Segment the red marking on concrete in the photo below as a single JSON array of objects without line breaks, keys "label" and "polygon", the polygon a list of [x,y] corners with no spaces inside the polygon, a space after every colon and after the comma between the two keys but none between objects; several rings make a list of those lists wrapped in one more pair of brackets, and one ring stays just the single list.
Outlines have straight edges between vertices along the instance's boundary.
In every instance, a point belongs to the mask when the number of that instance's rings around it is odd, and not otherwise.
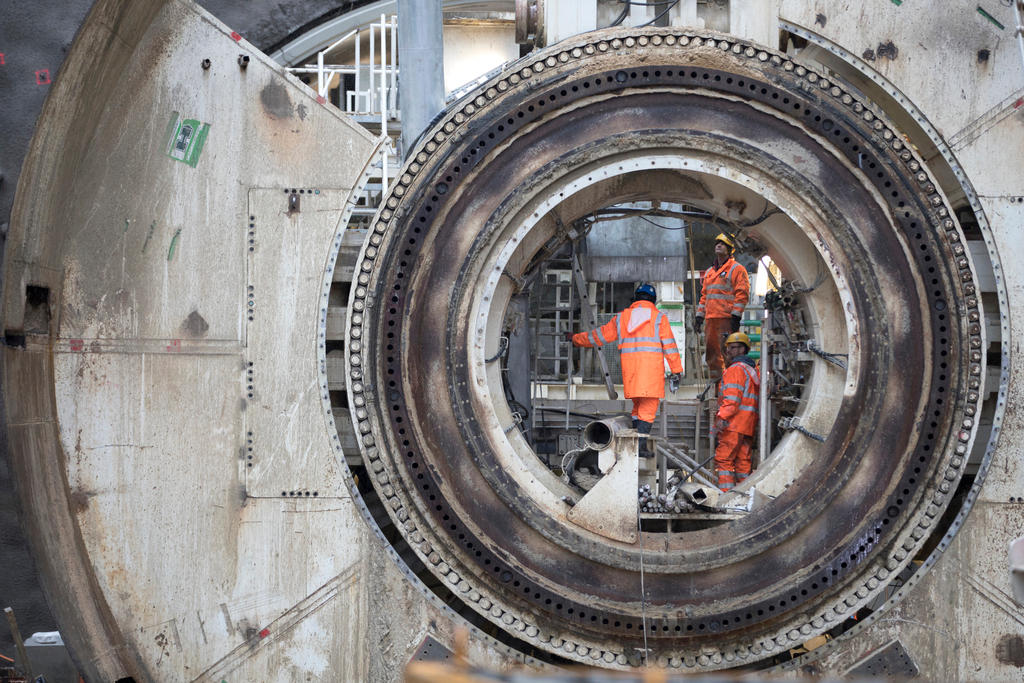
[{"label": "red marking on concrete", "polygon": [[320,104],[325,104],[326,102],[326,98],[318,94],[317,98],[317,102]]},{"label": "red marking on concrete", "polygon": [[0,53],[0,65],[5,65],[5,53]]},{"label": "red marking on concrete", "polygon": [[174,339],[170,341],[170,344],[166,348],[167,351],[180,351],[180,339]]},{"label": "red marking on concrete", "polygon": [[81,339],[69,339],[70,351],[82,351],[84,348],[84,341]]},{"label": "red marking on concrete", "polygon": [[270,633],[269,628],[265,628],[260,631],[258,635],[259,635],[260,639],[263,639],[269,636]]},{"label": "red marking on concrete", "polygon": [[242,37],[238,32],[232,31],[230,35],[235,41],[240,41]]},{"label": "red marking on concrete", "polygon": [[1024,106],[1024,98],[1019,98],[1014,104],[1014,108],[1020,108],[1023,104]]},{"label": "red marking on concrete", "polygon": [[38,85],[46,85],[51,83],[50,73],[48,69],[43,69],[35,71],[36,83]]}]

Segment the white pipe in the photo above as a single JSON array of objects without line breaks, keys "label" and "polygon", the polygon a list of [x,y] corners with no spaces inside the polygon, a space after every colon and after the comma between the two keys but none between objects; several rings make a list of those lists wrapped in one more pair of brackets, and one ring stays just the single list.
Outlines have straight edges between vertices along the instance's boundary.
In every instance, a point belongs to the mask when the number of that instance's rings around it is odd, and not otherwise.
[{"label": "white pipe", "polygon": [[324,95],[324,52],[319,52],[317,56],[318,60],[317,68],[318,82],[317,92],[322,98]]},{"label": "white pipe", "polygon": [[[344,65],[324,64],[323,68],[327,72],[347,74],[355,74],[355,67],[351,65]],[[304,66],[302,67],[286,67],[286,70],[291,73],[318,73],[319,69],[318,66]]]},{"label": "white pipe", "polygon": [[[384,14],[380,14],[380,21],[381,39],[380,48],[380,61],[381,65],[380,74],[380,86],[379,97],[381,117],[381,135],[387,136],[387,92],[386,88],[387,68],[386,60],[387,56],[386,45],[386,18]],[[386,172],[386,152],[384,158],[385,174]]]},{"label": "white pipe", "polygon": [[355,46],[355,65],[356,69],[355,74],[354,90],[355,96],[354,95],[352,110],[358,112],[359,107],[360,80],[361,60],[361,33],[357,31]]},{"label": "white pipe", "polygon": [[396,116],[396,85],[397,63],[397,40],[396,36],[397,28],[397,17],[392,15],[390,21],[391,40],[390,45],[391,49],[390,62],[389,112],[389,116]]},{"label": "white pipe", "polygon": [[375,44],[375,25],[371,24],[368,29],[370,42],[369,46],[370,50],[368,64],[369,68],[368,73],[368,85],[366,93],[366,112],[371,114],[374,101],[375,73],[376,49]]},{"label": "white pipe", "polygon": [[387,74],[386,61],[387,57],[386,36],[386,15],[380,14],[380,23],[381,38],[380,49],[380,88],[379,97],[381,117],[381,136],[384,140],[381,150],[381,161],[382,169],[381,173],[382,191],[382,197],[387,193],[389,180],[388,173],[388,152],[389,144],[387,136],[387,99],[386,82]]},{"label": "white pipe", "polygon": [[[326,83],[324,79],[324,59],[326,54],[338,46],[352,36],[357,34],[359,30],[352,30],[323,50],[319,51],[317,54],[318,94],[322,97],[326,97],[329,90],[330,80],[340,71],[331,71],[330,76]],[[303,71],[303,69],[297,68],[291,68],[290,71],[295,72]],[[343,84],[339,80],[339,93],[342,89]],[[341,98],[339,96],[339,103]]]},{"label": "white pipe", "polygon": [[353,29],[347,33],[342,37],[326,48],[321,52],[325,53],[329,52],[337,47],[342,43],[357,33],[359,29]]}]

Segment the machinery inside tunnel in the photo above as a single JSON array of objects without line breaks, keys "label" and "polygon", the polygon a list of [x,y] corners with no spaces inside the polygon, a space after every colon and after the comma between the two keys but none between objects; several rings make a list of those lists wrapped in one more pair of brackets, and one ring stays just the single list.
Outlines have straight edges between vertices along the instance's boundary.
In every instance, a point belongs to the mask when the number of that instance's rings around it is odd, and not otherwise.
[{"label": "machinery inside tunnel", "polygon": [[[764,277],[775,279],[775,287],[755,296],[756,304],[748,309],[746,327],[758,342],[754,357],[773,367],[777,385],[767,389],[759,487],[774,498],[803,466],[799,448],[782,448],[777,459],[770,455],[784,434],[777,424],[798,426],[808,419],[827,433],[846,384],[844,372],[815,373],[814,352],[835,369],[846,370],[846,324],[832,280],[827,283],[824,263],[801,239],[790,221],[780,216],[770,228],[775,251],[782,254],[788,272],[784,274],[750,230],[782,211],[737,185],[655,168],[659,164],[679,167],[678,159],[662,154],[630,162],[625,168],[635,169],[583,187],[583,191],[552,207],[545,219],[556,224],[555,234],[545,240],[538,256],[511,255],[513,260],[526,264],[520,274],[501,271],[513,281],[507,300],[493,302],[487,316],[503,316],[498,353],[484,362],[500,363],[500,382],[491,375],[490,395],[508,404],[507,412],[526,442],[514,441],[515,449],[533,453],[557,472],[568,450],[578,447],[588,420],[609,418],[629,408],[619,397],[622,387],[617,352],[568,351],[562,338],[571,327],[596,327],[630,303],[636,279],[655,282],[667,298],[660,305],[675,318],[671,324],[692,369],[683,378],[684,392],[689,398],[668,402],[660,425],[666,457],[705,484],[712,484],[713,472],[698,466],[712,447],[698,421],[710,425],[707,409],[715,397],[690,323],[699,285],[694,281],[664,281],[687,270],[688,241],[702,247],[720,228],[741,239],[742,253],[736,254]],[[731,207],[760,199],[764,208],[759,217],[741,225],[715,218],[724,205],[701,209],[691,203],[710,196],[709,186],[719,185]],[[581,200],[603,207],[574,220],[563,230],[561,216],[582,210]],[[651,199],[605,206],[607,192]],[[653,257],[631,252],[614,256],[614,267],[601,255],[618,243],[618,252],[638,249],[655,253]],[[659,231],[689,231],[699,238],[669,235],[667,248]],[[809,320],[815,330],[828,330],[827,342],[813,339]],[[821,437],[803,427],[801,433],[819,441]],[[820,351],[822,342],[834,345],[831,353]],[[665,217],[681,221],[675,226],[663,225]],[[816,407],[813,415],[801,413],[808,404]],[[805,390],[812,392],[813,402],[802,401]],[[526,237],[515,250],[537,241]],[[660,224],[645,216],[659,216]],[[626,215],[632,223],[614,217]]]},{"label": "machinery inside tunnel", "polygon": [[[996,450],[1009,383],[1009,298],[991,223],[958,159],[913,104],[866,75],[854,56],[781,15],[769,21],[771,41],[748,37],[706,7],[701,24],[621,25],[549,36],[455,96],[407,150],[398,174],[372,167],[388,135],[375,136],[191,2],[118,3],[95,7],[40,118],[19,182],[3,269],[5,443],[42,582],[79,668],[94,680],[393,679],[402,664],[470,629],[470,660],[482,666],[550,670],[575,663],[613,669],[855,671],[877,653],[904,652],[931,676],[924,654],[937,645],[879,617],[900,609],[932,609],[952,578],[932,568],[947,551],[971,555],[952,542],[978,499]],[[762,378],[755,471],[731,492],[718,492],[708,462],[715,395],[692,316],[716,234],[727,234],[757,287],[743,319]],[[655,458],[639,459],[615,350],[571,349],[564,334],[594,329],[629,304],[639,282],[654,285],[685,364],[681,388],[666,395],[650,442]],[[378,209],[352,221],[370,177],[383,172]],[[932,573],[945,580],[915,604],[905,594]],[[1013,666],[1000,659],[980,669],[1001,676]],[[958,628],[989,612],[965,607]],[[107,84],[87,97],[77,82]],[[1020,612],[1006,597],[1000,619]]]},{"label": "machinery inside tunnel", "polygon": [[[576,661],[639,666],[645,650],[674,666],[714,667],[763,659],[788,641],[832,628],[842,610],[859,610],[908,564],[913,535],[936,524],[957,486],[978,404],[977,382],[982,336],[969,317],[980,315],[969,268],[956,271],[953,250],[963,239],[944,201],[904,141],[841,86],[780,55],[723,37],[649,30],[616,32],[556,45],[470,93],[427,135],[383,206],[361,256],[349,327],[349,394],[375,487],[425,565],[485,618],[517,629],[545,649]],[[749,230],[750,243],[759,245],[803,294],[804,343],[848,358],[848,364],[819,363],[807,375],[794,419],[822,433],[823,443],[794,431],[769,456],[765,475],[750,479],[766,496],[760,506],[727,525],[669,534],[636,534],[617,541],[571,523],[571,489],[536,463],[536,454],[516,424],[497,361],[511,304],[542,253],[555,253],[581,217],[625,201],[677,202],[718,216],[735,206],[749,206],[751,223],[767,205],[780,211]],[[896,408],[899,387],[920,387],[916,404]],[[895,307],[883,292],[912,292]]]}]

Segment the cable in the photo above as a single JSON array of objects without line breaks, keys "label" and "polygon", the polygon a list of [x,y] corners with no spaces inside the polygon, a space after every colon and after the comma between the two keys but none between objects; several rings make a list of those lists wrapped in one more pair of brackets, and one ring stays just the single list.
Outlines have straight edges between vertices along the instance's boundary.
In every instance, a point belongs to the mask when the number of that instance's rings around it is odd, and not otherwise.
[{"label": "cable", "polygon": [[573,476],[575,469],[575,463],[581,453],[587,449],[584,448],[578,448],[567,451],[563,456],[561,464],[563,475],[569,484],[577,484]]},{"label": "cable", "polygon": [[809,351],[844,370],[847,369],[847,362],[840,359],[844,358],[848,358],[848,354],[843,354],[827,352],[819,348],[813,339],[808,339],[806,345]]},{"label": "cable", "polygon": [[811,286],[803,288],[800,292],[804,293],[809,293],[813,291],[824,282],[827,274],[822,266],[822,262],[820,258],[816,260],[817,272],[816,280]]},{"label": "cable", "polygon": [[743,222],[737,222],[737,225],[741,228],[747,228],[757,225],[761,223],[771,216],[779,213],[783,213],[781,209],[777,207],[769,209],[770,204],[766,198],[765,200],[765,207],[760,216],[749,221]]},{"label": "cable", "polygon": [[684,230],[688,227],[685,223],[681,226],[677,227],[665,226],[658,223],[650,219],[643,215],[637,216],[646,222],[651,224],[661,229],[675,231]]},{"label": "cable", "polygon": [[816,434],[798,425],[794,427],[794,430],[816,441],[821,442],[825,442],[825,437]]},{"label": "cable", "polygon": [[625,3],[621,13],[619,15],[610,25],[612,27],[619,26],[624,20],[628,14],[630,7],[628,3]]},{"label": "cable", "polygon": [[514,397],[509,400],[507,396],[509,407],[514,409],[513,412],[520,413],[523,417],[524,420],[529,419],[530,411],[526,409],[526,407],[515,399]]},{"label": "cable", "polygon": [[[650,21],[637,27],[637,28],[641,28],[653,25],[663,17],[666,15],[678,4],[679,0],[674,0],[669,6],[656,16]],[[646,639],[646,633],[645,636]]]},{"label": "cable", "polygon": [[589,215],[593,217],[591,222],[619,220],[626,217],[652,215],[661,217],[680,218],[685,220],[694,217],[703,219],[714,220],[713,214],[703,211],[674,211],[658,208],[645,209],[640,207],[636,209],[624,207],[610,206],[593,212]]},{"label": "cable", "polygon": [[597,475],[586,472],[576,472],[576,464],[581,455],[590,452],[595,452],[590,449],[584,447],[567,451],[563,456],[562,463],[563,480],[567,483],[575,486],[585,491],[589,491],[599,482],[603,475],[599,473]]},{"label": "cable", "polygon": [[818,442],[825,443],[826,438],[807,429],[800,425],[795,417],[784,417],[779,420],[778,426],[784,430],[794,430]]},{"label": "cable", "polygon": [[499,340],[499,348],[495,355],[489,358],[485,359],[485,363],[490,363],[501,358],[505,354],[509,347],[509,340],[507,336],[502,336]]}]

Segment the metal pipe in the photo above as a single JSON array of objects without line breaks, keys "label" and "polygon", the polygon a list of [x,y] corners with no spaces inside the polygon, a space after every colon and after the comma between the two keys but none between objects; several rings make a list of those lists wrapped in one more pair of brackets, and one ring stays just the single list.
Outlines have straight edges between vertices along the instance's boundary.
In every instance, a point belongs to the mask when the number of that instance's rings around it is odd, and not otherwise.
[{"label": "metal pipe", "polygon": [[770,365],[771,311],[766,308],[764,318],[762,322],[759,396],[758,401],[759,429],[758,450],[753,467],[758,467],[767,457],[770,444],[769,435],[769,428],[771,413],[771,407],[768,402],[770,373]]},{"label": "metal pipe", "polygon": [[[359,30],[352,30],[326,48],[317,53],[317,63],[316,72],[318,75],[317,89],[318,93],[321,97],[326,97],[329,90],[330,81],[338,71],[334,69],[328,69],[329,75],[325,83],[325,68],[324,61],[325,55],[334,49],[343,42],[353,35],[357,35]],[[298,68],[289,68],[289,71],[296,73],[304,71],[306,69]],[[343,83],[339,82],[339,92],[341,92]],[[343,104],[339,95],[339,104]],[[358,62],[355,67],[358,68]]]},{"label": "metal pipe", "polygon": [[9,625],[10,630],[18,656],[21,661],[21,668],[27,680],[34,680],[31,664],[13,610],[11,607],[5,607],[4,611]]},{"label": "metal pipe", "polygon": [[[387,72],[387,44],[386,33],[387,29],[386,16],[381,13],[380,20],[380,91],[379,96],[381,120],[381,136],[387,136],[387,90],[386,86]],[[384,173],[384,177],[387,178],[387,155],[385,146],[385,150],[382,154],[382,160]]]},{"label": "metal pipe", "polygon": [[324,98],[326,90],[324,83],[324,52],[319,52],[317,56],[317,62],[318,86],[317,90],[319,95]]},{"label": "metal pipe", "polygon": [[355,38],[355,55],[354,59],[355,69],[353,106],[351,108],[354,113],[359,111],[361,59],[361,32],[357,30]]},{"label": "metal pipe", "polygon": [[386,16],[381,13],[380,20],[380,90],[379,94],[380,112],[381,136],[385,141],[381,148],[381,178],[382,196],[387,194],[389,183],[389,171],[388,167],[390,143],[388,139],[387,120],[388,115],[386,82],[387,74],[387,52],[386,33],[387,29]]},{"label": "metal pipe", "polygon": [[609,447],[619,431],[632,428],[631,418],[623,416],[618,416],[613,418],[593,421],[586,425],[583,432],[583,443],[588,448],[599,451]]},{"label": "metal pipe", "polygon": [[393,14],[389,20],[390,38],[390,48],[389,91],[388,102],[389,116],[394,116],[396,108],[396,95],[395,90],[396,86],[397,64],[397,19]]},{"label": "metal pipe", "polygon": [[404,159],[408,156],[417,138],[444,105],[442,12],[440,0],[398,0],[399,35],[398,40],[398,53],[401,72],[399,79],[399,94],[402,123],[401,146]]},{"label": "metal pipe", "polygon": [[376,69],[375,63],[376,59],[375,44],[375,25],[371,23],[368,28],[369,38],[368,80],[368,85],[366,93],[366,113],[372,113],[374,102],[375,73]]}]

